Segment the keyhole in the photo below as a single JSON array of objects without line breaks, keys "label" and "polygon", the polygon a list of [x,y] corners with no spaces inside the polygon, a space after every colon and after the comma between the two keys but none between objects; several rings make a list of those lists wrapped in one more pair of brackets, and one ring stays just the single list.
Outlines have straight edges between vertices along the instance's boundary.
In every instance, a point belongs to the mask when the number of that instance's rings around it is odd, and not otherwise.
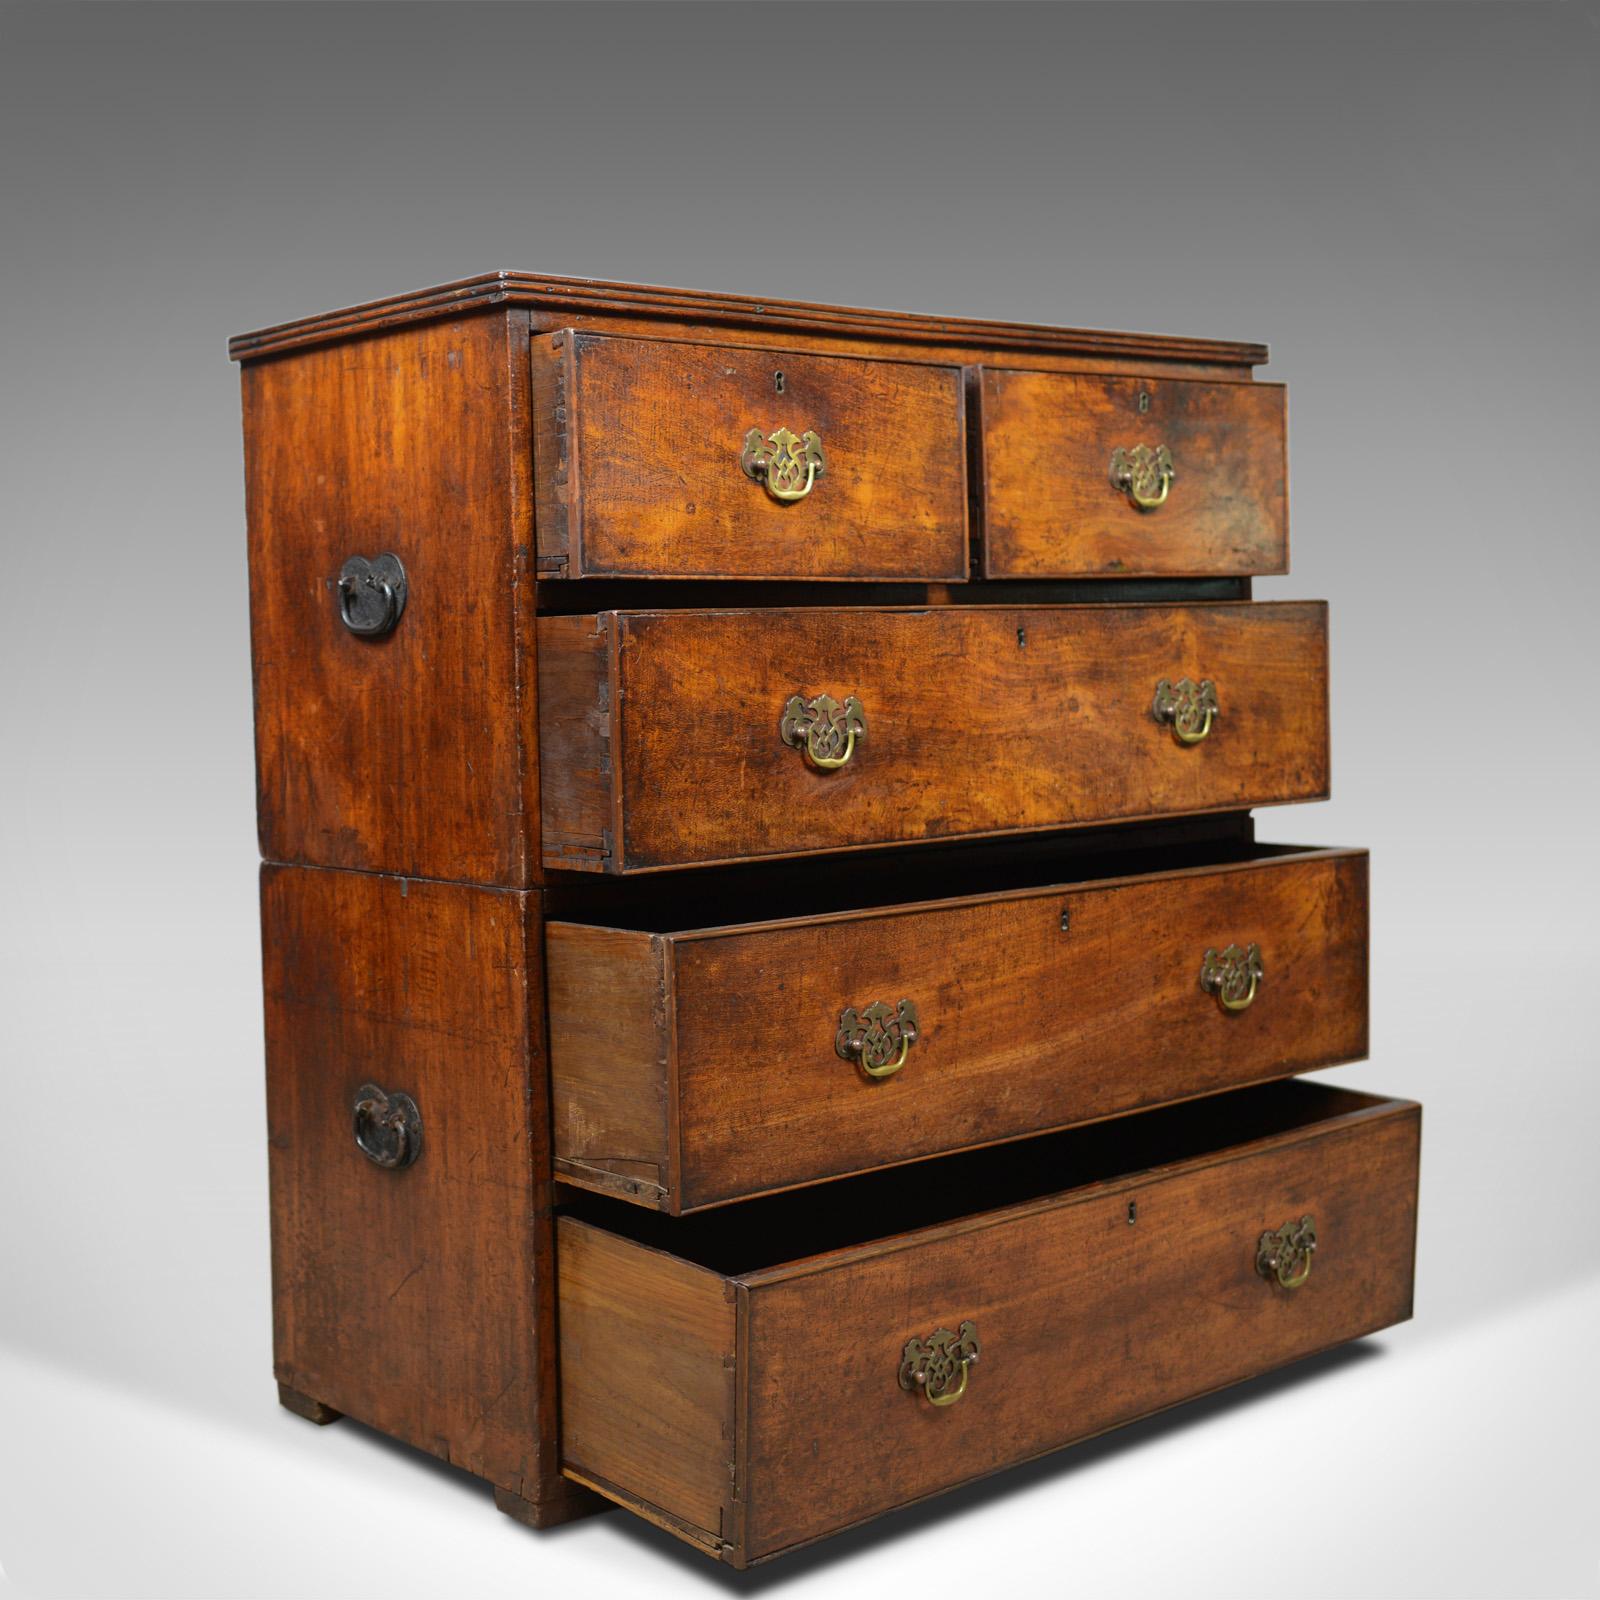
[{"label": "keyhole", "polygon": [[1151,401],[1151,395],[1146,391],[1141,390],[1138,399],[1138,410],[1140,414],[1145,414],[1149,412]]},{"label": "keyhole", "polygon": [[1137,1201],[1129,1200],[1127,1207],[1127,1223],[1130,1225],[1135,1225],[1137,1221]]},{"label": "keyhole", "polygon": [[780,370],[774,372],[775,391],[778,395],[782,395],[785,391],[786,382],[785,373]]},{"label": "keyhole", "polygon": [[1018,648],[1025,648],[1027,642],[1026,627],[1019,627],[1017,630],[1017,642]]},{"label": "keyhole", "polygon": [[1061,912],[1060,919],[1060,925],[1061,931],[1066,932],[1070,930],[1070,907],[1064,907]]}]

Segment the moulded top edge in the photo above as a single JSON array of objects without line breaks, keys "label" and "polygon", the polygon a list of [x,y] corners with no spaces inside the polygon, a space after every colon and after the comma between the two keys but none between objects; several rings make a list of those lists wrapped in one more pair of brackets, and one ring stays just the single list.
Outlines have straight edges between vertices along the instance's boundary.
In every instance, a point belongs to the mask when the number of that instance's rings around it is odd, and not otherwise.
[{"label": "moulded top edge", "polygon": [[1255,343],[1070,328],[988,319],[934,317],[926,315],[516,272],[501,270],[236,335],[228,343],[231,357],[243,361],[417,321],[442,318],[498,304],[555,307],[687,320],[699,323],[769,327],[912,342],[1211,363],[1253,367],[1268,361],[1267,346]]}]

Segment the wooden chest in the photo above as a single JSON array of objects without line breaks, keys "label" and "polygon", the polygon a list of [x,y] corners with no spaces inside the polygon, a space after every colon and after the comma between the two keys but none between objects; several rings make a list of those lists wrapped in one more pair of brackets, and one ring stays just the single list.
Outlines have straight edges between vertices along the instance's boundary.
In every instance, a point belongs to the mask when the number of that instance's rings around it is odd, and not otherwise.
[{"label": "wooden chest", "polygon": [[1420,1109],[1295,1078],[1367,1053],[1368,866],[1364,852],[1258,842],[1252,811],[1329,793],[1327,608],[1252,601],[1251,577],[1287,570],[1285,392],[1253,378],[1261,346],[922,317],[498,273],[241,337],[258,765],[276,1361],[282,1403],[320,1423],[346,1413],[490,1480],[503,1510],[538,1526],[617,1502],[740,1567],[913,1501],[1408,1317],[1411,1309]]}]

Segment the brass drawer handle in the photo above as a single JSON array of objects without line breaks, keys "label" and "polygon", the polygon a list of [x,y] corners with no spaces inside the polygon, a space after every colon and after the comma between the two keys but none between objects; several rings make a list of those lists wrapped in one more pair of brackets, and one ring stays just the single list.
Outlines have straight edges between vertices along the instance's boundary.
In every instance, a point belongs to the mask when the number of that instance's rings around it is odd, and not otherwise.
[{"label": "brass drawer handle", "polygon": [[1221,951],[1209,948],[1204,954],[1200,975],[1200,986],[1215,997],[1226,1012],[1241,1012],[1250,1006],[1264,977],[1264,970],[1259,944],[1252,942],[1245,949],[1233,944]]},{"label": "brass drawer handle", "polygon": [[420,1158],[422,1145],[422,1122],[415,1101],[408,1095],[401,1093],[390,1094],[376,1084],[366,1083],[357,1090],[352,1112],[354,1139],[360,1151],[377,1166],[391,1170],[404,1169]]},{"label": "brass drawer handle", "polygon": [[978,1361],[981,1347],[973,1321],[963,1320],[957,1333],[941,1327],[925,1339],[914,1337],[905,1344],[898,1377],[899,1387],[909,1392],[919,1389],[933,1406],[949,1406],[959,1400],[966,1391],[971,1366]]},{"label": "brass drawer handle", "polygon": [[1275,1280],[1282,1288],[1293,1290],[1307,1282],[1311,1268],[1312,1255],[1318,1245],[1314,1219],[1309,1213],[1295,1222],[1287,1222],[1276,1230],[1264,1232],[1258,1241],[1255,1270],[1264,1277]]},{"label": "brass drawer handle", "polygon": [[909,1052],[919,1035],[919,1020],[916,1006],[910,1000],[902,999],[894,1011],[884,1002],[874,1002],[859,1013],[855,1008],[846,1008],[841,1015],[835,1043],[836,1052],[840,1057],[857,1065],[868,1078],[881,1079],[893,1076],[905,1065]]},{"label": "brass drawer handle", "polygon": [[864,741],[868,735],[864,709],[856,695],[847,696],[842,706],[829,695],[823,694],[809,700],[796,693],[786,704],[780,727],[781,736],[787,745],[802,750],[810,764],[822,770],[841,768],[851,759],[858,741]]},{"label": "brass drawer handle", "polygon": [[1164,445],[1153,447],[1141,443],[1129,449],[1116,448],[1111,459],[1110,475],[1113,486],[1124,492],[1133,506],[1140,511],[1155,510],[1165,503],[1175,476],[1175,468],[1169,449]]},{"label": "brass drawer handle", "polygon": [[810,429],[798,438],[786,427],[780,427],[765,438],[759,428],[751,428],[745,436],[740,458],[741,469],[753,480],[762,483],[771,497],[782,503],[791,503],[807,497],[817,479],[825,475],[826,463],[820,436]]},{"label": "brass drawer handle", "polygon": [[1168,679],[1159,680],[1152,705],[1152,714],[1157,722],[1170,725],[1176,741],[1185,746],[1198,744],[1209,735],[1215,718],[1221,714],[1215,683],[1207,678],[1197,684],[1186,676],[1175,685]]}]

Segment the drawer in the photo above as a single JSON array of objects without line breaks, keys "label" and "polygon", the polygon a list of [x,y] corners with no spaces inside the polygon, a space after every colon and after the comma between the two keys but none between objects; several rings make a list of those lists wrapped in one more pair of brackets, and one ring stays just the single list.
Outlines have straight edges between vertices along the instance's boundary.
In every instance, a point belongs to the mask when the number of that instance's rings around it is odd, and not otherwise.
[{"label": "drawer", "polygon": [[557,1219],[563,1469],[567,1474],[739,1567],[762,1560],[881,1513],[1410,1317],[1421,1109],[1413,1104],[1289,1081],[941,1163],[938,1178],[912,1167],[676,1221],[603,1203]]},{"label": "drawer", "polygon": [[982,520],[985,575],[1014,578],[1273,574],[1287,572],[1287,490],[1285,389],[1278,384],[1147,379],[984,368],[981,377]]},{"label": "drawer", "polygon": [[802,609],[604,613],[539,619],[543,856],[546,866],[615,873],[1225,810],[1324,798],[1328,790],[1326,608],[1322,603]]},{"label": "drawer", "polygon": [[565,331],[533,338],[537,545],[543,577],[602,576],[965,580],[968,566],[965,409],[961,367]]},{"label": "drawer", "polygon": [[[556,1171],[569,1181],[676,1213],[846,1174],[1084,1122],[1358,1058],[1367,1050],[1367,858],[1364,852],[1257,847],[1248,860],[943,899],[937,902],[663,933],[553,921],[545,928]],[[695,896],[694,915],[715,918],[722,907]]]}]

